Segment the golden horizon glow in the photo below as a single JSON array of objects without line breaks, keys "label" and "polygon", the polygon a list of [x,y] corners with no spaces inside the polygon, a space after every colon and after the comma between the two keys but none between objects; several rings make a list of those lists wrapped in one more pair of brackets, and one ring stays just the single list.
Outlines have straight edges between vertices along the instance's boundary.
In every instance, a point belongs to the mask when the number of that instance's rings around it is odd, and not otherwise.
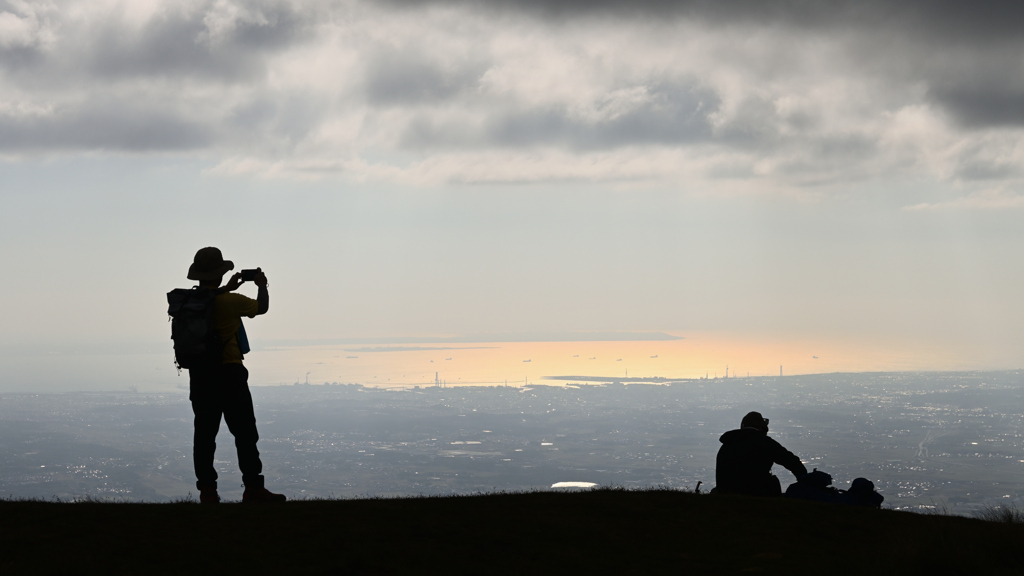
[{"label": "golden horizon glow", "polygon": [[[436,376],[449,386],[480,385],[567,384],[569,380],[550,380],[546,377],[578,376],[581,382],[589,378],[651,378],[684,379],[726,377],[753,377],[778,376],[781,368],[784,376],[844,372],[975,370],[985,365],[976,351],[919,343],[800,340],[775,337],[744,338],[718,334],[697,334],[673,341],[522,342],[419,344],[394,344],[387,346],[332,345],[282,348],[261,351],[246,358],[256,384],[271,385],[304,382],[319,384],[326,382],[351,383],[384,387],[431,386]],[[388,351],[369,351],[381,348],[392,348]]]}]

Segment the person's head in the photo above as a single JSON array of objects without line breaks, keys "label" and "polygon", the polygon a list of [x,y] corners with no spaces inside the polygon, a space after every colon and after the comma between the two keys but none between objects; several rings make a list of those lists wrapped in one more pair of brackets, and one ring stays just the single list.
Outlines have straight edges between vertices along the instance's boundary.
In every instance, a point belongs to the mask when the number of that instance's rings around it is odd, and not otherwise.
[{"label": "person's head", "polygon": [[233,262],[223,259],[221,251],[214,247],[206,247],[197,251],[188,272],[188,279],[199,281],[201,286],[220,286],[224,274],[234,268]]},{"label": "person's head", "polygon": [[758,412],[750,412],[744,416],[741,422],[741,428],[753,428],[758,430],[767,435],[769,419],[765,418]]}]

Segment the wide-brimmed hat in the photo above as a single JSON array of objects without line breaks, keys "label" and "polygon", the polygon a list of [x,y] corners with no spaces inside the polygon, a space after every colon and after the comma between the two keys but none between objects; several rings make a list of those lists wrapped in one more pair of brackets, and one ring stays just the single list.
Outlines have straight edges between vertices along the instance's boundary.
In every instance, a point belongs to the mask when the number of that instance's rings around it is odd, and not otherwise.
[{"label": "wide-brimmed hat", "polygon": [[197,251],[195,255],[193,264],[189,268],[187,278],[191,280],[204,281],[218,280],[228,271],[232,270],[234,266],[233,262],[229,261],[223,259],[221,251],[217,248],[213,247],[206,247]]}]

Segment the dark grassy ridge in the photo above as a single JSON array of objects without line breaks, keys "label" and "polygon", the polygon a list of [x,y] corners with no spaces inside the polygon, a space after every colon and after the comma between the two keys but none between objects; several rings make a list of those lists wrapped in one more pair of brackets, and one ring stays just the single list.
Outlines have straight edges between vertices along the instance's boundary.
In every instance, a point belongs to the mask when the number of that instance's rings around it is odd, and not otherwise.
[{"label": "dark grassy ridge", "polygon": [[244,505],[60,503],[0,501],[0,574],[96,572],[150,574],[214,573],[287,574],[662,574],[804,573],[839,574],[1024,574],[1024,557],[1017,548],[1024,539],[1024,526],[956,517],[861,509],[796,501],[704,496],[665,490],[634,491],[599,490],[575,493],[498,494],[466,497],[291,502],[275,505]]}]

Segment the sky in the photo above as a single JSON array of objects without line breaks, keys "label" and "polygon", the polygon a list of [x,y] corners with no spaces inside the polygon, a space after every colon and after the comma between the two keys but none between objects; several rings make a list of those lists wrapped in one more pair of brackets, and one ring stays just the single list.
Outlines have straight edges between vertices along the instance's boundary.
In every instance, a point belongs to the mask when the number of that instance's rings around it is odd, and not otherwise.
[{"label": "sky", "polygon": [[215,1],[0,0],[0,261],[4,269],[0,357],[169,350],[164,292],[182,285],[196,249],[214,244],[240,268],[262,266],[271,281],[272,311],[248,328],[254,344],[429,339],[484,341],[494,334],[541,340],[600,332],[734,335],[747,341],[881,342],[932,350],[937,368],[949,353],[980,369],[1024,366],[1022,135],[1024,131],[1024,5],[1001,2],[612,1]]}]

